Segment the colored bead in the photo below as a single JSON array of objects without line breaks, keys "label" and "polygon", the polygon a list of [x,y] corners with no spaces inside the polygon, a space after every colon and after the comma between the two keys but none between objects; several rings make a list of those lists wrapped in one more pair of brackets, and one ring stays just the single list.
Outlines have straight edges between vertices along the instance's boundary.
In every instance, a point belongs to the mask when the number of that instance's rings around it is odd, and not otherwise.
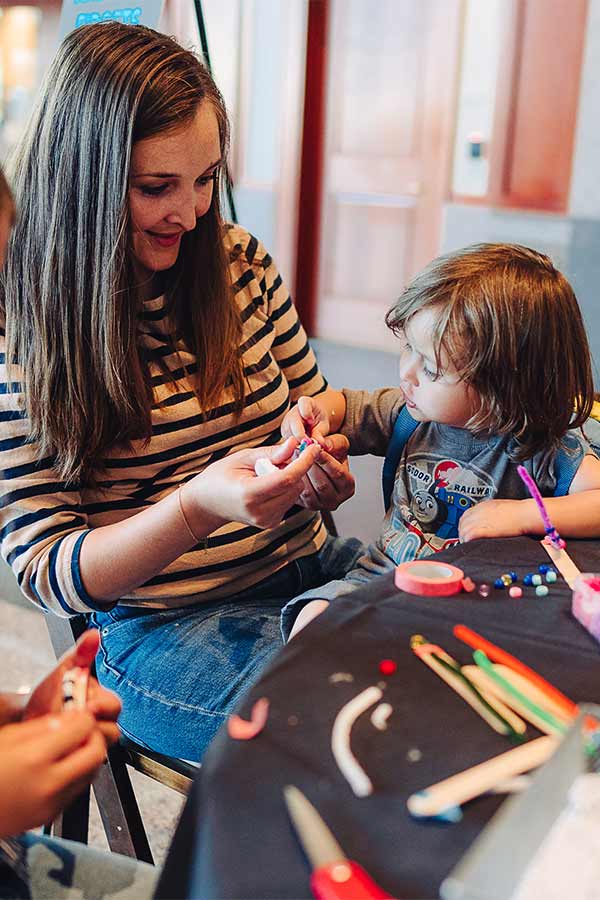
[{"label": "colored bead", "polygon": [[524,576],[523,581],[524,585],[528,586],[532,585],[533,573],[529,573]]},{"label": "colored bead", "polygon": [[545,585],[540,585],[536,586],[536,595],[541,597],[546,596],[549,592],[549,588]]},{"label": "colored bead", "polygon": [[551,583],[555,583],[557,580],[557,575],[555,571],[549,570],[546,574],[546,582],[550,584]]},{"label": "colored bead", "polygon": [[504,589],[505,585],[501,578],[497,578],[494,582],[494,587],[500,589]]},{"label": "colored bead", "polygon": [[379,664],[379,671],[384,675],[390,675],[394,673],[397,669],[397,663],[390,659],[382,659]]},{"label": "colored bead", "polygon": [[541,585],[542,581],[541,575],[540,575],[536,573],[532,575],[531,583],[537,586]]},{"label": "colored bead", "polygon": [[462,586],[463,590],[470,593],[475,590],[476,586],[471,578],[467,576],[462,581]]},{"label": "colored bead", "polygon": [[483,583],[479,585],[478,590],[479,595],[483,598],[487,598],[490,593],[490,585]]},{"label": "colored bead", "polygon": [[548,564],[539,564],[538,569],[539,573],[543,575],[547,573],[551,568],[552,567]]},{"label": "colored bead", "polygon": [[500,578],[500,579],[504,585],[506,587],[510,586],[513,582],[513,581],[512,577],[508,574],[503,574]]},{"label": "colored bead", "polygon": [[516,572],[512,570],[507,574],[509,574],[513,582],[513,583],[518,581],[518,576]]},{"label": "colored bead", "polygon": [[509,590],[509,595],[514,598],[518,598],[522,597],[522,590],[519,586],[513,585]]}]

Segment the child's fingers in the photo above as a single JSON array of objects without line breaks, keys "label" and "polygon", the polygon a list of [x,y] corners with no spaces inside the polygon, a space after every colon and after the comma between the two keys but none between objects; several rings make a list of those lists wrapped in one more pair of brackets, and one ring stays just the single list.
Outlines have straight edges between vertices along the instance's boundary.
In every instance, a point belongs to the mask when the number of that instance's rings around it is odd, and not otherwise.
[{"label": "child's fingers", "polygon": [[347,436],[340,434],[333,434],[327,436],[324,449],[339,462],[344,462],[348,455],[350,445]]},{"label": "child's fingers", "polygon": [[306,396],[302,396],[298,399],[297,408],[304,422],[309,426],[307,430],[308,435],[311,436],[311,430],[312,426],[315,422],[316,414],[315,405],[312,397]]}]

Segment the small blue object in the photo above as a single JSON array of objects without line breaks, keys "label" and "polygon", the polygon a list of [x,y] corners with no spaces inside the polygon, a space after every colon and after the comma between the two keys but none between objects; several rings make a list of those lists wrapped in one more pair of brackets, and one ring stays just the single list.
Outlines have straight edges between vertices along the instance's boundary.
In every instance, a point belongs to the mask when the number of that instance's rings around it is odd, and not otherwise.
[{"label": "small blue object", "polygon": [[547,564],[539,564],[538,569],[539,573],[543,575],[545,574],[551,569],[551,565]]},{"label": "small blue object", "polygon": [[501,578],[496,578],[494,582],[494,586],[495,588],[504,589],[505,585]]},{"label": "small blue object", "polygon": [[431,818],[440,821],[454,823],[461,821],[463,814],[460,805],[446,808],[436,815],[429,818]]},{"label": "small blue object", "polygon": [[533,575],[532,573],[532,578],[531,583],[536,586],[541,585],[542,581],[541,575],[534,573]]},{"label": "small blue object", "polygon": [[551,570],[549,570],[546,574],[546,582],[550,584],[551,583],[555,583],[557,580],[557,575],[555,571]]},{"label": "small blue object", "polygon": [[516,572],[511,570],[508,574],[509,574],[513,582],[514,583],[518,581],[518,576]]},{"label": "small blue object", "polygon": [[524,585],[529,586],[533,584],[533,573],[529,573],[524,576],[523,581]]},{"label": "small blue object", "polygon": [[541,584],[536,586],[536,595],[541,597],[546,596],[549,592],[549,588],[545,585],[541,585]]}]

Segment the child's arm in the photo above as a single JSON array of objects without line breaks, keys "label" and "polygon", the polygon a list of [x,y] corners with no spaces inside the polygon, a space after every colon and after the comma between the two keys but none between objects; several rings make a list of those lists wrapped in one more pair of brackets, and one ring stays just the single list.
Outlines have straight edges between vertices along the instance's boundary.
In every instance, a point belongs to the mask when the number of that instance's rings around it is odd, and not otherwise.
[{"label": "child's arm", "polygon": [[[550,520],[563,538],[600,538],[600,459],[586,454],[573,480],[568,496],[543,498]],[[494,500],[481,501],[463,514],[459,523],[459,535],[461,542],[467,542],[478,538],[515,536],[523,534],[544,535],[545,530],[537,505],[533,499],[519,500]]]}]

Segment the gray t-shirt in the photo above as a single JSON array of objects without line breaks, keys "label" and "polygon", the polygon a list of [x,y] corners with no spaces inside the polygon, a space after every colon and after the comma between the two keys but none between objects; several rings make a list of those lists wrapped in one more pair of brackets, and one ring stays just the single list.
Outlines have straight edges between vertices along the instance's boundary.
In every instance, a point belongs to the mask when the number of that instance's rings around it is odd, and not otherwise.
[{"label": "gray t-shirt", "polygon": [[[384,517],[378,538],[345,577],[307,591],[290,601],[283,609],[281,623],[283,638],[287,640],[293,623],[301,608],[313,599],[333,600],[394,569],[396,565],[458,544],[458,524],[463,513],[479,501],[489,499],[527,499],[529,494],[517,471],[517,464],[510,456],[514,443],[514,438],[493,436],[477,437],[465,430],[437,423],[420,423],[406,443],[397,468],[390,506]],[[350,454],[357,455],[369,453],[385,457],[397,417],[404,403],[404,397],[400,389],[385,388],[374,392],[343,390],[348,408],[341,431],[350,440]],[[523,463],[536,482],[543,496],[553,496],[557,484],[556,451],[540,453]],[[573,459],[572,471],[576,471],[584,455],[593,452],[579,429],[566,434],[560,449]]]},{"label": "gray t-shirt", "polygon": [[[511,436],[476,436],[464,429],[433,422],[418,424],[405,446],[397,469],[390,507],[385,516],[376,546],[396,564],[453,546],[458,542],[458,524],[463,513],[480,501],[494,498],[521,500],[530,496],[517,471],[517,464],[512,457],[516,444]],[[384,389],[373,393],[345,390],[347,412],[342,431],[350,440],[350,453],[372,452],[385,454],[403,398],[401,390]],[[536,481],[542,496],[553,496],[556,486],[556,451],[545,451],[522,463]],[[575,460],[574,472],[590,448],[580,430],[572,430],[563,438],[562,450]]]}]

